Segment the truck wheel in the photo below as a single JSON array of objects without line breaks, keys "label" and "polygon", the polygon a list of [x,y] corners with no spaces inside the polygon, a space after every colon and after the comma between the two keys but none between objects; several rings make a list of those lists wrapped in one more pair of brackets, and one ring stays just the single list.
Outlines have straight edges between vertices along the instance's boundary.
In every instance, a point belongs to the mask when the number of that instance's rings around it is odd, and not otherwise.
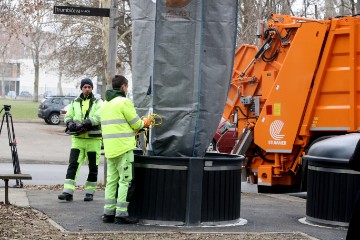
[{"label": "truck wheel", "polygon": [[211,140],[213,141],[209,144],[207,151],[208,152],[212,152],[217,151],[216,145],[216,141],[215,140]]},{"label": "truck wheel", "polygon": [[53,113],[49,116],[49,120],[50,124],[54,125],[58,125],[60,123],[59,114],[57,113]]},{"label": "truck wheel", "polygon": [[300,184],[296,184],[294,185],[287,186],[283,185],[279,185],[269,186],[258,185],[258,193],[271,193],[275,194],[292,193],[299,192],[300,186]]}]

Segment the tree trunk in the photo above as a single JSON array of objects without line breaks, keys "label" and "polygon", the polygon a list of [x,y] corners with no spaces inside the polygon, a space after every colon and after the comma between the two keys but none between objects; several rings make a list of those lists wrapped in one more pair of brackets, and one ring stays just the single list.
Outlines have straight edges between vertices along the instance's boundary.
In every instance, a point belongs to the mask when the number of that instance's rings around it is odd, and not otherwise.
[{"label": "tree trunk", "polygon": [[61,96],[63,95],[62,84],[62,72],[60,69],[58,83],[57,87],[58,91],[58,95],[62,95]]},{"label": "tree trunk", "polygon": [[[351,12],[352,15],[355,15],[356,13],[355,4],[354,0],[350,0]],[[359,2],[358,0],[357,2]]]},{"label": "tree trunk", "polygon": [[340,16],[344,16],[345,14],[345,5],[344,0],[341,0],[340,2],[340,6],[339,10],[340,10],[339,14]]},{"label": "tree trunk", "polygon": [[35,74],[34,87],[34,102],[38,102],[39,88],[39,71],[40,67],[39,60],[39,54],[38,50],[35,50],[34,63]]},{"label": "tree trunk", "polygon": [[4,99],[5,97],[5,68],[6,64],[5,61],[2,61],[2,64],[0,64],[1,76],[1,95]]},{"label": "tree trunk", "polygon": [[336,15],[336,14],[334,6],[334,1],[332,0],[326,0],[325,3],[325,14],[324,18],[327,19],[331,17],[337,16]]},{"label": "tree trunk", "polygon": [[304,14],[305,19],[307,16],[307,0],[303,0]]}]

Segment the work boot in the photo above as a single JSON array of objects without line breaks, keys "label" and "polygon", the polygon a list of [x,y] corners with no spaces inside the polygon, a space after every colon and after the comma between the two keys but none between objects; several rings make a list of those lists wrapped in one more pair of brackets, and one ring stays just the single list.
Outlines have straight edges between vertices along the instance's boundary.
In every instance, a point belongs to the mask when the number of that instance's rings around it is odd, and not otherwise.
[{"label": "work boot", "polygon": [[113,215],[108,215],[104,214],[102,218],[103,219],[103,223],[114,223],[115,216]]},{"label": "work boot", "polygon": [[126,216],[128,217],[115,217],[114,223],[117,224],[135,224],[139,222],[138,218],[132,217]]},{"label": "work boot", "polygon": [[84,198],[84,201],[93,201],[93,194],[88,194],[88,192]]},{"label": "work boot", "polygon": [[73,199],[73,195],[65,192],[61,193],[63,194],[58,195],[58,199],[61,200],[72,201]]}]

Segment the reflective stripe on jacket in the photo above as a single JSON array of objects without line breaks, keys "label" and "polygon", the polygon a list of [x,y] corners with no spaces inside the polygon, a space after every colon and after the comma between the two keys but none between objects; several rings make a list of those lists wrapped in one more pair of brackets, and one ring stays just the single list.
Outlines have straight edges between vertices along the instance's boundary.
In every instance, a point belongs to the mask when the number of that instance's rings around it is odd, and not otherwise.
[{"label": "reflective stripe on jacket", "polygon": [[116,97],[109,101],[105,101],[102,107],[100,112],[101,120],[101,126],[104,146],[104,150],[106,158],[113,158],[123,154],[130,150],[132,150],[136,147],[135,132],[133,131],[143,128],[144,124],[137,114],[135,109],[132,103],[129,99],[122,97]]},{"label": "reflective stripe on jacket", "polygon": [[64,122],[66,123],[71,120],[76,123],[84,120],[86,112],[90,106],[90,101],[93,101],[93,103],[89,113],[88,118],[91,122],[92,126],[91,130],[85,133],[78,136],[72,136],[78,138],[94,138],[101,139],[100,116],[100,110],[103,103],[101,99],[90,98],[85,100],[79,97],[71,102],[67,112],[64,118]]}]

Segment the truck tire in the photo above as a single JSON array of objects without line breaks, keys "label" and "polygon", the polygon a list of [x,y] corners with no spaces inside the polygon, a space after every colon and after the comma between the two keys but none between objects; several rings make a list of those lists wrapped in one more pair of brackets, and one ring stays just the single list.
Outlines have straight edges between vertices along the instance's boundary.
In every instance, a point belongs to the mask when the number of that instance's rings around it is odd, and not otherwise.
[{"label": "truck tire", "polygon": [[269,186],[258,185],[258,193],[270,193],[277,194],[290,193],[294,193],[299,192],[300,186],[300,184],[297,184],[288,186],[283,185],[279,185]]},{"label": "truck tire", "polygon": [[213,139],[211,143],[210,143],[208,148],[207,151],[208,152],[212,152],[217,151],[216,145],[216,141]]}]

